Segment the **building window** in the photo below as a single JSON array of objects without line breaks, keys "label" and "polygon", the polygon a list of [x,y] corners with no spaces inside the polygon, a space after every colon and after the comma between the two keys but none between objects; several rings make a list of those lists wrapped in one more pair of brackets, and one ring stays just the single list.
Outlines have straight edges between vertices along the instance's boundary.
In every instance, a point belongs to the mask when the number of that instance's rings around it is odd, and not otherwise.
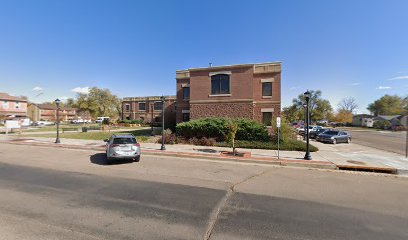
[{"label": "building window", "polygon": [[190,119],[190,114],[188,113],[182,113],[182,121],[185,122],[189,121]]},{"label": "building window", "polygon": [[3,104],[2,105],[4,109],[8,109],[9,107],[9,105],[8,101],[3,101]]},{"label": "building window", "polygon": [[15,103],[15,108],[18,109],[20,108],[20,103],[18,102]]},{"label": "building window", "polygon": [[182,90],[183,96],[183,100],[188,100],[190,97],[190,87],[183,87]]},{"label": "building window", "polygon": [[272,96],[272,82],[263,82],[262,85],[262,96]]},{"label": "building window", "polygon": [[144,102],[139,102],[139,111],[146,111],[146,103]]},{"label": "building window", "polygon": [[262,123],[267,126],[271,126],[272,124],[272,112],[262,112]]},{"label": "building window", "polygon": [[226,94],[230,94],[230,76],[226,74],[219,74],[211,76],[211,94],[213,95]]},{"label": "building window", "polygon": [[162,110],[162,102],[154,102],[154,110]]},{"label": "building window", "polygon": [[130,104],[126,104],[125,107],[125,111],[128,112],[130,111]]}]

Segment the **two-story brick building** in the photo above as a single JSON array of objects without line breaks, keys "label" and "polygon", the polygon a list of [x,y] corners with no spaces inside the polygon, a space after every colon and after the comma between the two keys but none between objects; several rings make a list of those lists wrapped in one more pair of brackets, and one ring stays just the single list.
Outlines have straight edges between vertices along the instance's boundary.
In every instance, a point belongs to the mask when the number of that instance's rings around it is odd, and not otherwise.
[{"label": "two-story brick building", "polygon": [[[122,103],[122,120],[142,120],[146,123],[160,123],[161,121],[162,109],[161,96],[150,96],[146,97],[127,97],[123,98]],[[165,96],[165,119],[166,125],[170,124],[174,124],[176,119],[176,96]]]},{"label": "two-story brick building", "polygon": [[[30,103],[28,106],[28,115],[32,121],[56,121],[57,117],[57,108],[55,104],[40,104]],[[60,119],[60,121],[69,121],[77,119],[77,109],[69,107],[60,107],[59,115]]]},{"label": "two-story brick building", "polygon": [[207,117],[220,117],[243,118],[252,119],[270,126],[272,118],[280,115],[281,103],[281,62],[272,62],[270,63],[248,64],[209,67],[205,68],[194,68],[176,71],[177,93],[177,113],[176,117],[177,123],[191,119],[195,119]]},{"label": "two-story brick building", "polygon": [[23,118],[27,116],[27,98],[25,97],[20,97],[12,96],[6,93],[0,93],[0,118],[2,119],[15,118]]}]

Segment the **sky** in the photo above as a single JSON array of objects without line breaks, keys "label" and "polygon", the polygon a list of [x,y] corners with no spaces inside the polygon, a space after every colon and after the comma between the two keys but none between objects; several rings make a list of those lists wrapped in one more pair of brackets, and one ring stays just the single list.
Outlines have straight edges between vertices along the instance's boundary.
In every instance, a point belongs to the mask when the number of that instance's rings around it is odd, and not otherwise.
[{"label": "sky", "polygon": [[0,92],[28,96],[32,102],[51,101],[58,98],[74,97],[77,92],[85,92],[91,87],[107,88],[120,97],[159,95],[175,95],[175,70],[209,66],[210,61],[213,66],[278,61],[282,61],[282,106],[288,106],[296,96],[308,90],[322,90],[324,99],[328,99],[335,109],[340,99],[354,96],[359,106],[358,112],[366,112],[367,105],[385,94],[408,96],[408,0],[361,0],[357,1],[343,0],[334,1],[312,0],[264,1],[258,0],[246,1],[232,0],[204,1],[158,0],[140,1],[72,0],[0,1]]}]

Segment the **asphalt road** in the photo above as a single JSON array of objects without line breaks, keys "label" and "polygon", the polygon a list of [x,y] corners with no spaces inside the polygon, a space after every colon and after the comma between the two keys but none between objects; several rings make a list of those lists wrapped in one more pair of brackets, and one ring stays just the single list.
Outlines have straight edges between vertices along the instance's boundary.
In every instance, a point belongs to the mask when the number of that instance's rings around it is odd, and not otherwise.
[{"label": "asphalt road", "polygon": [[346,130],[352,133],[352,141],[358,144],[375,148],[400,154],[405,156],[406,146],[406,132],[377,131],[373,130],[362,130],[358,129],[358,130],[350,128]]},{"label": "asphalt road", "polygon": [[140,163],[123,162],[113,165],[103,165],[103,154],[94,151],[74,150],[0,144],[0,239],[192,239],[382,239],[408,239],[408,200],[408,179],[387,176],[276,167],[265,165],[245,164],[198,160],[144,156]]}]

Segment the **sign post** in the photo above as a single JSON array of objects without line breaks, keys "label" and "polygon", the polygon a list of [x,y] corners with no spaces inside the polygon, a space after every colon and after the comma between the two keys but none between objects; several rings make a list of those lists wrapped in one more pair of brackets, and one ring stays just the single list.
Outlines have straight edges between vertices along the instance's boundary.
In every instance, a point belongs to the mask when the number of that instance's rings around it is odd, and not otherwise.
[{"label": "sign post", "polygon": [[278,139],[277,143],[278,147],[278,159],[280,158],[279,154],[280,148],[280,132],[281,122],[281,118],[279,117],[277,117],[276,122],[276,124],[278,132]]}]

